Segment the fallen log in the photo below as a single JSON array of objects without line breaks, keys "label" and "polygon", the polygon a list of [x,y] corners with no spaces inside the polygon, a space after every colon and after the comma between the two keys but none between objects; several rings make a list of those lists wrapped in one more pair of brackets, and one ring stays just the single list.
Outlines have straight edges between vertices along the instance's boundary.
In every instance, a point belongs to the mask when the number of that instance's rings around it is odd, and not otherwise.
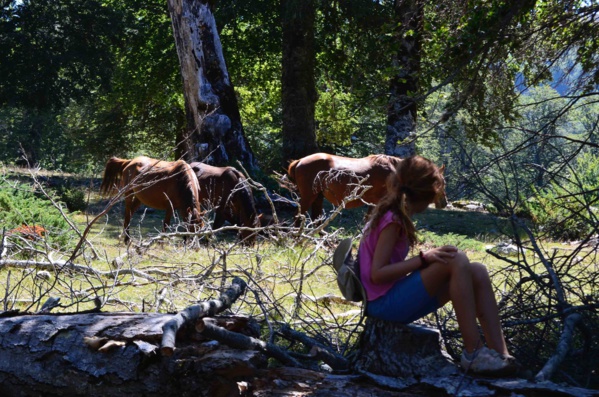
[{"label": "fallen log", "polygon": [[[427,331],[423,340],[419,332],[401,325],[393,332],[393,326],[372,320],[367,321],[361,348],[364,357],[383,360],[379,366],[358,365],[353,374],[340,375],[300,368],[303,364],[281,348],[258,340],[260,329],[251,318],[236,316],[223,316],[207,319],[206,315],[227,307],[242,293],[246,283],[238,279],[220,299],[185,310],[185,316],[153,313],[134,313],[22,314],[16,311],[0,313],[0,397],[31,396],[105,396],[142,395],[150,397],[170,395],[185,396],[231,396],[235,395],[270,396],[295,396],[308,394],[312,396],[433,396],[459,395],[482,396],[541,395],[546,392],[579,397],[596,395],[595,391],[558,385],[548,382],[531,383],[520,379],[476,379],[459,373],[451,374],[444,370],[445,358],[441,357],[440,366],[429,360],[426,365],[405,359],[405,353],[429,353],[438,350],[438,337]],[[331,359],[313,339],[290,329],[287,333],[318,350],[310,354],[310,358]],[[394,365],[411,362],[420,370],[428,367],[429,373],[418,376],[397,376]],[[161,354],[160,343],[164,338],[164,329],[176,335],[177,347],[169,356]],[[404,335],[399,339],[406,350],[390,351],[381,355],[380,349],[395,349],[399,346],[388,342],[390,327],[392,335]],[[269,356],[294,367],[267,368]],[[378,343],[378,353],[369,356],[373,343]],[[177,327],[164,327],[177,318]],[[394,362],[394,353],[404,358]],[[387,365],[387,369],[380,372],[380,365]],[[205,337],[216,337],[219,341],[209,340]]]},{"label": "fallen log", "polygon": [[282,349],[276,345],[262,341],[256,338],[229,331],[221,327],[217,326],[213,320],[209,318],[203,318],[196,325],[196,330],[208,338],[216,340],[231,347],[244,350],[256,350],[276,359],[286,365],[294,367],[299,367],[303,366]]},{"label": "fallen log", "polygon": [[[162,327],[173,315],[144,313],[105,313],[22,315],[14,313],[0,315],[0,397],[37,396],[51,397],[56,396],[111,396],[142,395],[150,397],[179,396],[226,396],[235,395],[268,396],[296,396],[300,395],[321,396],[440,396],[455,395],[458,390],[462,395],[479,396],[510,396],[516,393],[523,396],[558,395],[583,397],[597,395],[596,391],[570,387],[549,382],[534,383],[519,379],[478,379],[456,375],[438,377],[433,373],[417,382],[407,382],[401,378],[376,375],[365,372],[343,375],[290,367],[267,368],[267,357],[258,351],[233,349],[218,342],[203,340],[193,327],[183,327],[177,335],[177,348],[171,357],[161,356],[159,346],[162,336]],[[218,324],[255,336],[255,326],[243,319],[218,317]]]},{"label": "fallen log", "polygon": [[233,350],[211,342],[198,342],[188,338],[180,338],[176,354],[169,358],[159,355],[159,344],[162,337],[162,325],[171,319],[173,315],[141,313],[89,313],[64,315],[24,315],[0,318],[0,396],[107,396],[138,395],[151,396],[182,395],[211,396],[237,388],[235,379],[238,374],[252,374],[256,369],[265,367],[266,359],[260,352]]}]

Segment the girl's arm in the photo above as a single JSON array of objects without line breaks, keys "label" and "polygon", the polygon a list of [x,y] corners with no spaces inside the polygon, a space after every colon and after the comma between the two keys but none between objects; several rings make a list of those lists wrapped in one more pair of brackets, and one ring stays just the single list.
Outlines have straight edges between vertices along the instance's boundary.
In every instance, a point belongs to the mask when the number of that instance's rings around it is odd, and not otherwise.
[{"label": "girl's arm", "polygon": [[374,284],[386,283],[395,281],[416,270],[421,266],[422,262],[418,256],[399,262],[389,264],[390,258],[395,246],[398,242],[400,238],[401,226],[396,223],[390,223],[380,233],[374,253],[371,270],[371,282]]},{"label": "girl's arm", "polygon": [[[371,282],[374,284],[393,282],[418,269],[423,265],[422,259],[418,256],[399,262],[389,264],[390,258],[395,246],[399,242],[401,229],[400,225],[396,223],[391,223],[382,230],[379,236],[375,250],[371,270]],[[453,258],[458,250],[456,246],[448,246],[438,247],[430,250],[425,253],[426,260],[429,264],[435,262],[447,263],[448,259]]]}]

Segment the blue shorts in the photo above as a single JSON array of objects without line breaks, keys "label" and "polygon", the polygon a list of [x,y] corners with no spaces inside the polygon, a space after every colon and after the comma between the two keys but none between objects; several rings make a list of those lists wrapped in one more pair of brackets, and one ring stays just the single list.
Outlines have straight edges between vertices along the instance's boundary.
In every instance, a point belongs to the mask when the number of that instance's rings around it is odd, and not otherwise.
[{"label": "blue shorts", "polygon": [[366,308],[366,315],[384,320],[408,324],[438,309],[440,306],[437,298],[429,295],[425,288],[419,271],[415,271],[406,277],[400,280],[384,295],[373,301],[369,301]]}]

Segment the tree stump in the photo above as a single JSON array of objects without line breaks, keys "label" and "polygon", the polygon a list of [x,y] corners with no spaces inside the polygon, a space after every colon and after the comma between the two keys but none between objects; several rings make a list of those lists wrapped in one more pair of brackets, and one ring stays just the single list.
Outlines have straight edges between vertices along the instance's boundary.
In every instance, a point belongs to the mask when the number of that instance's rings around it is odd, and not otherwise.
[{"label": "tree stump", "polygon": [[356,364],[357,368],[376,374],[398,378],[420,378],[428,376],[445,376],[457,373],[458,369],[450,357],[443,349],[440,334],[438,330],[416,325],[406,325],[368,317],[366,321],[365,328],[361,337],[358,359]]}]

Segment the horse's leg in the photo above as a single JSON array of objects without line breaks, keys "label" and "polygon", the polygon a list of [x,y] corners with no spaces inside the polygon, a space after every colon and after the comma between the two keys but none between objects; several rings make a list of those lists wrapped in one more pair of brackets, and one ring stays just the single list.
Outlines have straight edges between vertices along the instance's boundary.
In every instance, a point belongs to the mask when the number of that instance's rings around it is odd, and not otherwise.
[{"label": "horse's leg", "polygon": [[132,217],[136,210],[140,207],[141,203],[135,196],[132,192],[127,194],[125,200],[125,206],[124,225],[123,229],[124,235],[124,241],[126,244],[130,242],[129,228]]},{"label": "horse's leg", "polygon": [[315,220],[322,215],[323,209],[323,204],[324,196],[322,192],[317,195],[317,196],[313,202],[311,207],[312,209],[311,214],[312,212],[312,219]]},{"label": "horse's leg", "polygon": [[300,200],[299,202],[300,206],[299,211],[296,217],[295,226],[295,227],[299,227],[300,223],[301,223],[301,219],[300,215],[307,215],[309,210],[311,207],[315,197],[315,195],[311,192],[304,194],[300,191]]},{"label": "horse's leg", "polygon": [[[173,211],[171,207],[168,207],[165,212],[165,216],[163,222],[163,227],[162,231],[163,233],[166,232],[167,229],[170,224],[171,219],[173,214]],[[184,216],[183,214],[180,216]]]},{"label": "horse's leg", "polygon": [[221,208],[217,208],[215,211],[215,216],[213,224],[213,229],[217,229],[223,226],[224,223],[226,219],[226,216],[224,212],[225,210]]}]

